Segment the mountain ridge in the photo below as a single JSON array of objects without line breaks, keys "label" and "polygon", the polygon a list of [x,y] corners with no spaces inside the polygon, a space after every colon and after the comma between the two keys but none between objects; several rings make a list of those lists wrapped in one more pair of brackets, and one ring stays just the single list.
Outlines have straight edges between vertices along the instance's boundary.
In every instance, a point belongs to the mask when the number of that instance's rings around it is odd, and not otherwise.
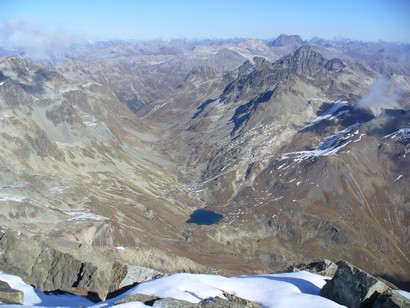
[{"label": "mountain ridge", "polygon": [[[314,46],[300,45],[299,38],[291,38],[289,43],[276,48],[257,40],[208,43],[199,46],[189,42],[174,42],[160,52],[163,42],[145,46],[114,41],[99,51],[84,48],[74,59],[62,61],[55,65],[29,61],[20,57],[3,57],[0,63],[1,185],[0,200],[5,210],[0,217],[3,229],[11,228],[30,237],[44,241],[55,249],[102,268],[101,276],[109,277],[112,263],[116,260],[170,272],[180,271],[219,272],[230,274],[265,272],[283,268],[289,264],[327,257],[339,256],[375,273],[393,276],[398,280],[405,280],[408,272],[408,196],[409,144],[407,130],[409,126],[408,99],[410,92],[408,75],[382,75],[379,66],[341,57],[326,57]],[[393,110],[381,106],[381,112],[372,112],[372,105],[362,107],[361,102],[380,78],[400,88]],[[205,208],[224,215],[219,225],[197,226],[185,222],[197,208]],[[120,54],[110,53],[118,49]]]}]

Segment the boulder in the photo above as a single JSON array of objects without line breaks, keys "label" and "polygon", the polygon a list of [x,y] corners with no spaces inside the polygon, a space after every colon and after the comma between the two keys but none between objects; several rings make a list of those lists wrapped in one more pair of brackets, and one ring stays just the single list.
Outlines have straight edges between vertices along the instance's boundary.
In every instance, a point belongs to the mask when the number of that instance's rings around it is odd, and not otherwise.
[{"label": "boulder", "polygon": [[357,307],[372,307],[378,296],[390,290],[385,284],[373,276],[348,263],[344,261],[339,261],[337,264],[338,267],[333,279],[328,281],[324,286],[320,292],[320,295],[343,305],[354,308]]},{"label": "boulder", "polygon": [[24,293],[21,291],[11,288],[9,284],[6,282],[0,280],[0,304],[24,304]]}]

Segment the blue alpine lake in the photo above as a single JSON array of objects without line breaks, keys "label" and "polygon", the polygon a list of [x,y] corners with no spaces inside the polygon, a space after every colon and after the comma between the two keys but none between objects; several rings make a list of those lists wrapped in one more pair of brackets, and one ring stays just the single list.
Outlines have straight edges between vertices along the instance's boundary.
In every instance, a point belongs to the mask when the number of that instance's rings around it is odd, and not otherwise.
[{"label": "blue alpine lake", "polygon": [[190,220],[189,218],[186,222],[191,224],[191,223],[199,225],[210,225],[218,223],[223,217],[223,215],[217,213],[209,210],[197,209],[199,210],[195,210],[190,216]]}]

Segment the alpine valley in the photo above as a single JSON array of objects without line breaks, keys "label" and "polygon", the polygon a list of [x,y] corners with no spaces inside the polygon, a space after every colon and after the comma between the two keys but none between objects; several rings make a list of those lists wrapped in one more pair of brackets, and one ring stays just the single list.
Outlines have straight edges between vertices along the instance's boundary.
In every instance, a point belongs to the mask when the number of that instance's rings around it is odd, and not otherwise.
[{"label": "alpine valley", "polygon": [[[49,57],[33,58],[28,51],[0,49],[0,271],[22,277],[26,282],[43,291],[60,290],[78,294],[94,294],[102,300],[114,292],[160,273],[183,272],[232,275],[279,272],[291,265],[325,259],[344,260],[408,289],[410,270],[410,46],[396,43],[312,39],[306,42],[296,35],[282,35],[271,41],[247,39],[224,40],[112,41],[73,46],[63,53]],[[186,223],[197,209],[213,211],[223,218],[214,224]]]}]

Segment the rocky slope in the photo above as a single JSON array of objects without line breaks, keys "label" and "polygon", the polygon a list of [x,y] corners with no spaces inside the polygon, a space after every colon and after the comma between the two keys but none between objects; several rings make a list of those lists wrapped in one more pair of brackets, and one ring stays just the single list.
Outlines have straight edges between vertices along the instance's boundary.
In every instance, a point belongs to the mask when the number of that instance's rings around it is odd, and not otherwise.
[{"label": "rocky slope", "polygon": [[[409,272],[409,157],[409,76],[404,74],[383,75],[379,67],[371,63],[356,62],[353,56],[329,57],[336,49],[320,42],[308,47],[300,38],[283,36],[271,43],[254,40],[244,40],[223,42],[111,43],[74,50],[55,65],[32,62],[21,57],[3,56],[0,63],[0,176],[1,182],[0,201],[3,208],[0,218],[3,233],[17,231],[36,241],[41,240],[57,252],[66,253],[82,263],[96,266],[107,288],[102,290],[86,289],[107,296],[114,262],[146,266],[164,272],[187,271],[206,272],[217,271],[232,274],[279,270],[289,264],[324,258],[343,258],[373,273],[406,282]],[[208,226],[185,224],[192,211],[204,207],[225,215],[219,224]],[[378,92],[394,102],[386,107],[361,102],[374,99],[372,83],[384,79],[385,92]],[[11,249],[2,247],[2,269],[22,268],[5,257]],[[347,55],[340,47],[336,54]],[[326,57],[318,50],[325,50]]]},{"label": "rocky slope", "polygon": [[[164,148],[181,166],[181,177],[194,195],[204,200],[207,207],[225,215],[221,227],[206,233],[236,253],[275,269],[280,265],[305,258],[317,258],[321,255],[340,256],[376,273],[393,275],[405,280],[409,268],[408,251],[408,205],[409,200],[407,179],[409,170],[408,149],[409,112],[404,109],[373,114],[372,110],[360,108],[360,97],[364,95],[374,80],[381,78],[378,72],[364,64],[338,59],[328,59],[306,46],[272,64],[262,58],[255,58],[221,77],[205,76],[200,87],[195,83],[185,84],[176,95],[175,103],[160,104],[148,113],[148,118],[169,124],[171,133],[163,136]],[[195,230],[193,237],[202,235],[203,230]],[[399,102],[405,109],[408,103],[403,99]]]}]

